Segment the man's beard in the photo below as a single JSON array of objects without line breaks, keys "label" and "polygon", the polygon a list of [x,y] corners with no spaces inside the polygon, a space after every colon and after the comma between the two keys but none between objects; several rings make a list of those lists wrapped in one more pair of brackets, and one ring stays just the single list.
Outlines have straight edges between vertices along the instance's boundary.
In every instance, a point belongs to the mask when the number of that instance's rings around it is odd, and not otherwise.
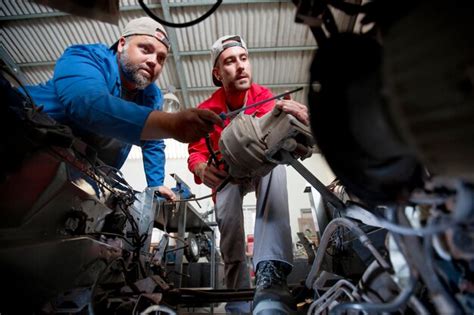
[{"label": "man's beard", "polygon": [[239,84],[236,82],[232,82],[228,89],[235,92],[240,92],[247,91],[251,86],[253,82],[252,76],[248,78],[248,83],[240,84]]},{"label": "man's beard", "polygon": [[127,52],[127,44],[119,58],[121,69],[127,80],[135,84],[137,89],[143,90],[152,83],[150,79],[139,72],[140,66],[131,62],[129,56]]}]

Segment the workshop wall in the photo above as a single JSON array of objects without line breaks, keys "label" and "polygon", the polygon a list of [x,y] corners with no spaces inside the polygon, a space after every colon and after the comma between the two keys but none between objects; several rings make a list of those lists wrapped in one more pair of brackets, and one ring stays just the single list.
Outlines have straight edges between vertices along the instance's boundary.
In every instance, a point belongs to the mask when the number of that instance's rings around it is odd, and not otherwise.
[{"label": "workshop wall", "polygon": [[[165,185],[171,188],[175,186],[175,181],[169,174],[174,173],[178,175],[182,180],[190,186],[192,192],[198,197],[207,195],[211,193],[210,189],[204,185],[199,185],[195,184],[193,174],[187,169],[187,146],[172,140],[166,140],[167,147],[166,152],[167,159],[166,164],[166,170]],[[308,194],[303,192],[308,184],[306,180],[291,167],[287,167],[287,172],[290,214],[290,223],[292,230],[292,238],[294,243],[297,240],[296,233],[299,229],[298,220],[301,214],[301,209],[310,208],[310,203]],[[125,178],[135,190],[142,191],[146,186],[146,182],[142,164],[141,153],[139,147],[134,147],[128,159],[122,169]],[[325,184],[329,184],[335,177],[320,154],[315,154],[310,158],[301,162]],[[198,211],[203,212],[212,209],[213,204],[210,198],[198,202],[201,208],[195,203],[193,204]],[[246,206],[255,206],[256,200],[254,193],[250,193],[245,196],[243,204]]]}]

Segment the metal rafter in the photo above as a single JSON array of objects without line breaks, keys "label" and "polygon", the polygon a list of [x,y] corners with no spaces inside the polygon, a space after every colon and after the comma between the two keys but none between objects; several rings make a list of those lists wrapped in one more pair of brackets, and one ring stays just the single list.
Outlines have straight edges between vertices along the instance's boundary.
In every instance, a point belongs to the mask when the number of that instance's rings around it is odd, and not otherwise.
[{"label": "metal rafter", "polygon": [[[173,59],[175,63],[175,66],[177,74],[178,80],[183,98],[184,104],[184,108],[192,108],[187,88],[187,84],[183,65],[181,61],[181,57],[178,44],[177,34],[175,28],[168,28],[167,30],[169,39],[173,50]],[[162,5],[163,16],[166,20],[171,21],[171,16],[170,9],[166,0]]]},{"label": "metal rafter", "polygon": [[[40,13],[26,14],[7,16],[1,16],[0,21],[13,21],[27,19],[35,19],[56,17],[63,16],[69,16],[70,14],[65,12],[59,11],[52,11],[54,12]],[[176,7],[187,7],[200,6],[213,5],[217,1],[202,0],[204,1],[197,1],[180,3],[178,2],[174,3],[169,3],[165,2],[165,6],[169,8]],[[227,0],[220,5],[241,4],[268,3],[289,3],[292,1],[286,0]],[[130,5],[118,8],[121,12],[134,11],[140,11],[143,9],[138,5]],[[161,8],[164,6],[161,4],[146,4],[151,9]]]},{"label": "metal rafter", "polygon": [[0,46],[0,58],[15,76],[22,82],[26,82],[26,78],[24,74],[22,73],[20,68],[14,61],[7,52],[1,44]]},{"label": "metal rafter", "polygon": [[[249,48],[249,52],[253,54],[254,53],[280,52],[308,51],[312,51],[317,49],[317,45],[312,45],[310,46],[291,46],[271,47],[267,47]],[[21,63],[17,65],[20,67],[33,67],[50,66],[54,66],[55,61],[40,61],[36,62]],[[209,55],[209,50],[200,50],[198,51],[180,51],[179,54],[181,57],[194,56],[205,55]],[[173,56],[173,53],[170,53],[169,56]]]}]

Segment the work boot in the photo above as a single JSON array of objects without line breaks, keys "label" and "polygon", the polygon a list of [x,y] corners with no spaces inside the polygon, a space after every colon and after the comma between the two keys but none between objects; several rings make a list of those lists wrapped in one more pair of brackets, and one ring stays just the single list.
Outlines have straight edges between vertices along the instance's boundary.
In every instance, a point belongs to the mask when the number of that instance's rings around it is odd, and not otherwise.
[{"label": "work boot", "polygon": [[294,300],[289,291],[286,280],[287,276],[291,271],[291,266],[286,263],[278,261],[262,261],[257,265],[256,276],[256,287],[253,305],[253,315],[277,315],[296,314],[296,306]]}]

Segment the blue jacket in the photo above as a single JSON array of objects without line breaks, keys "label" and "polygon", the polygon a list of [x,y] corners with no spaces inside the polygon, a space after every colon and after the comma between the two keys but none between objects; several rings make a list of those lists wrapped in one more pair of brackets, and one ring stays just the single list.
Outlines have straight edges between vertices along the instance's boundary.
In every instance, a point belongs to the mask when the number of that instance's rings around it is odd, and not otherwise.
[{"label": "blue jacket", "polygon": [[161,110],[163,100],[161,92],[154,83],[139,92],[134,103],[121,99],[121,81],[115,52],[102,44],[75,45],[67,48],[56,64],[52,79],[44,84],[27,87],[36,104],[44,106],[44,111],[58,121],[71,127],[75,135],[79,137],[92,146],[98,151],[98,155],[105,163],[118,169],[123,165],[130,151],[132,144],[140,145],[142,149],[144,166],[148,186],[163,186],[165,160],[163,140],[149,141],[141,141],[140,136],[146,120],[152,110]]}]

